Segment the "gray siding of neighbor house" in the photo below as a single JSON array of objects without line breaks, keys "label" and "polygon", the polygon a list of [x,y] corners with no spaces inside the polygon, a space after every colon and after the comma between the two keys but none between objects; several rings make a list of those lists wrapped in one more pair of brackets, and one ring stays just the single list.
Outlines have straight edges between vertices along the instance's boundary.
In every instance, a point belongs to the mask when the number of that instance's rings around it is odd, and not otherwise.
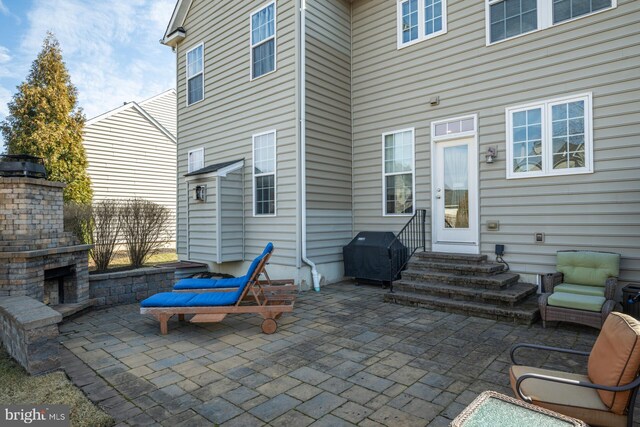
[{"label": "gray siding of neighbor house", "polygon": [[[249,17],[252,12],[267,4],[263,1],[254,0],[238,2],[203,0],[194,0],[184,23],[187,35],[177,50],[178,136],[178,251],[180,259],[187,259],[187,226],[186,221],[187,203],[194,203],[186,195],[186,185],[183,177],[187,172],[188,151],[204,147],[206,165],[245,158],[244,179],[245,259],[250,260],[261,252],[268,241],[273,241],[276,249],[271,263],[296,267],[297,259],[296,230],[296,163],[295,58],[295,2],[281,0],[277,2],[277,72],[250,81]],[[252,134],[277,130],[277,217],[253,217]],[[201,102],[186,107],[186,89],[185,60],[186,51],[204,42],[204,75],[205,97]],[[216,229],[214,214],[203,220],[203,228]],[[215,262],[215,256],[209,256],[206,261]]]},{"label": "gray siding of neighbor house", "polygon": [[342,262],[342,246],[346,245],[352,237],[351,139],[351,40],[350,3],[346,0],[312,1],[307,3],[306,22],[306,140],[308,256],[316,263]]},{"label": "gray siding of neighbor house", "polygon": [[243,230],[244,222],[243,207],[244,203],[243,198],[243,171],[231,172],[225,177],[220,177],[220,194],[219,199],[221,203],[218,213],[218,220],[220,232],[220,256],[221,262],[235,261],[239,261],[243,260],[244,254],[244,235]]},{"label": "gray siding of neighbor house", "polygon": [[172,89],[157,96],[141,102],[138,104],[143,108],[168,131],[175,136],[177,135],[177,116],[176,93],[174,89]]},{"label": "gray siding of neighbor house", "polygon": [[165,206],[175,213],[176,205],[176,183],[175,179],[176,157],[176,144],[163,133],[137,110],[132,107],[123,110],[87,125],[84,130],[83,141],[89,165],[88,172],[91,178],[94,195],[92,200],[143,198]]},{"label": "gray siding of neighbor house", "polygon": [[[640,273],[640,173],[637,166],[640,161],[640,32],[640,5],[637,1],[621,0],[617,8],[592,15],[490,46],[485,45],[485,2],[462,0],[448,4],[448,33],[400,50],[396,47],[396,2],[381,0],[362,0],[353,3],[353,98],[355,231],[370,229],[398,230],[404,220],[381,217],[381,133],[414,126],[416,130],[416,175],[417,207],[430,209],[430,122],[477,112],[479,119],[479,173],[481,252],[492,256],[495,243],[506,244],[505,258],[516,272],[544,273],[555,270],[555,251],[566,249],[602,250],[622,253],[621,279],[637,280]],[[594,173],[575,175],[507,180],[505,152],[505,107],[586,92],[593,92]],[[485,164],[483,155],[490,146],[498,146],[499,158],[492,164]],[[500,220],[500,231],[486,231],[488,220]],[[534,244],[533,232],[545,232],[545,244]],[[441,104],[432,108],[427,101],[433,96],[440,96]]]}]

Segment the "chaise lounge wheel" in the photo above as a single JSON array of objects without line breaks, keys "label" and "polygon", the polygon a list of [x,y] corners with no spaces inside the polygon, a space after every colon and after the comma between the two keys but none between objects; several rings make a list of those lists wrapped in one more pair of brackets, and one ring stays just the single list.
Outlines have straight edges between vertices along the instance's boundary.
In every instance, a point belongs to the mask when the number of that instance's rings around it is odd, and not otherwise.
[{"label": "chaise lounge wheel", "polygon": [[277,328],[277,323],[274,319],[270,318],[268,318],[263,321],[261,326],[263,333],[268,334],[272,334],[276,332]]}]

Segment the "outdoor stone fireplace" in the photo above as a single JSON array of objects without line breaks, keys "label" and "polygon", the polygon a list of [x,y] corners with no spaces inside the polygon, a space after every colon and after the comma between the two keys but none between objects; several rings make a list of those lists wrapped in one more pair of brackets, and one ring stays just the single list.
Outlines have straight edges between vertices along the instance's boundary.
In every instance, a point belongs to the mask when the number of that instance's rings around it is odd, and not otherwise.
[{"label": "outdoor stone fireplace", "polygon": [[63,189],[65,184],[41,179],[21,177],[0,177],[0,297],[13,296],[28,296],[50,305],[88,303],[89,297],[88,252],[91,246],[79,244],[76,238],[70,233],[63,231]]}]

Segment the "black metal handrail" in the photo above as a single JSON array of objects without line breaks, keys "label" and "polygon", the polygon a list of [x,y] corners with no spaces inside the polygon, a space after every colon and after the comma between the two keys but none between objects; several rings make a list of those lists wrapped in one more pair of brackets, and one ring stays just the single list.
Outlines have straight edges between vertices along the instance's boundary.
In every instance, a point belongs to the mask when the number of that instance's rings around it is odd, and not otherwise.
[{"label": "black metal handrail", "polygon": [[405,256],[400,258],[394,257],[390,257],[392,261],[390,281],[390,292],[393,293],[393,281],[397,279],[400,273],[404,270],[410,259],[417,250],[421,248],[426,251],[426,222],[427,210],[423,209],[418,209],[412,217],[397,235],[391,243],[390,248],[396,240],[401,243],[405,248]]}]

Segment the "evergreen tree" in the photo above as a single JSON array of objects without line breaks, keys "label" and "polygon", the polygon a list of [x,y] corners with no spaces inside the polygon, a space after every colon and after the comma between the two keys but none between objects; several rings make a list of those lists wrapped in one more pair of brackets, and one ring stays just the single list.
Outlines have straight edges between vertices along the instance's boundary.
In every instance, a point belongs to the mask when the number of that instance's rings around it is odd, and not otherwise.
[{"label": "evergreen tree", "polygon": [[84,204],[91,204],[92,194],[89,177],[86,170],[88,164],[82,142],[82,132],[86,120],[81,108],[77,107],[77,90],[71,82],[69,74],[63,61],[59,43],[53,34],[49,32],[44,40],[42,49],[33,63],[26,81],[21,84],[9,105],[9,114],[0,126],[5,139],[6,148],[9,154],[27,154],[44,158],[49,180],[65,182],[64,200]]}]

